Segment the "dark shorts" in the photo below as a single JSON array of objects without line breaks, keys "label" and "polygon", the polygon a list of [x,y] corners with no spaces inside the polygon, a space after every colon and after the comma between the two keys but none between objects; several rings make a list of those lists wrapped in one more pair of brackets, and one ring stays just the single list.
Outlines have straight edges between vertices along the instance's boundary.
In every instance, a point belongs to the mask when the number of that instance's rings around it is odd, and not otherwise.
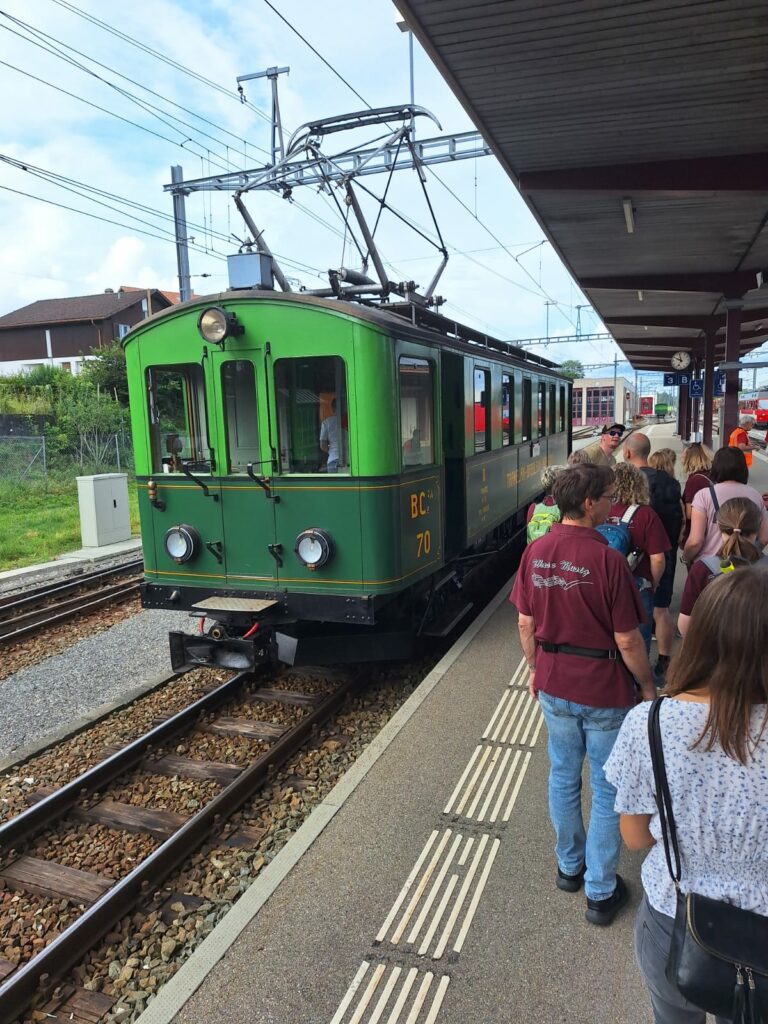
[{"label": "dark shorts", "polygon": [[658,586],[654,593],[654,608],[669,608],[672,600],[674,585],[674,579],[676,567],[676,549],[665,552],[665,569]]}]

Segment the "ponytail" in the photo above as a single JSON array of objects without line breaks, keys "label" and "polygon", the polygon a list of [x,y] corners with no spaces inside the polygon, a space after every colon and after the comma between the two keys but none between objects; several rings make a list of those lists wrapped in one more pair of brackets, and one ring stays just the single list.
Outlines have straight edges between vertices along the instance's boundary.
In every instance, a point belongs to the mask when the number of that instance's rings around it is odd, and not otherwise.
[{"label": "ponytail", "polygon": [[758,534],[761,525],[762,511],[748,498],[732,498],[721,505],[717,515],[717,524],[723,536],[723,542],[720,552],[720,557],[725,560],[734,560],[749,563],[757,561],[760,556],[760,552],[753,541],[747,538]]}]

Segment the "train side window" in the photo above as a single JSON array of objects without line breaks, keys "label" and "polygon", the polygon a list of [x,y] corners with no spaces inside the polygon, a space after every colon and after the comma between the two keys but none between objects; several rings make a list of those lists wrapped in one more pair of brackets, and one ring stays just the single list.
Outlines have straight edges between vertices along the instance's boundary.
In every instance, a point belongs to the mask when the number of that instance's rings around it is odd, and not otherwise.
[{"label": "train side window", "polygon": [[344,363],[340,357],[321,356],[277,360],[275,364],[275,384],[277,399],[277,414],[281,469],[283,473],[350,473],[348,410]]},{"label": "train side window", "polygon": [[182,463],[196,473],[211,473],[211,468],[205,405],[205,387],[202,367],[198,364],[150,367],[147,371],[147,380],[153,472],[181,472]]},{"label": "train side window", "polygon": [[539,382],[537,392],[537,435],[540,437],[546,435],[546,385]]},{"label": "train side window", "polygon": [[227,471],[231,473],[245,473],[247,464],[254,463],[259,472],[260,455],[257,417],[255,372],[252,362],[245,360],[230,360],[223,364],[221,372],[221,382],[226,430],[227,452]]},{"label": "train side window", "polygon": [[476,453],[490,451],[491,443],[490,370],[475,368],[474,373],[474,449]]},{"label": "train side window", "polygon": [[554,384],[550,384],[549,387],[549,433],[552,434],[556,433],[558,429],[556,395],[556,388]]},{"label": "train side window", "polygon": [[558,429],[560,433],[566,431],[566,388],[562,384],[559,389],[559,403],[558,407],[559,415]]},{"label": "train side window", "polygon": [[526,442],[531,440],[532,393],[532,380],[528,377],[523,377],[523,399],[522,422],[522,434],[521,441]]},{"label": "train side window", "polygon": [[427,359],[401,356],[399,360],[401,450],[403,467],[434,464],[433,409],[433,366]]},{"label": "train side window", "polygon": [[502,446],[508,446],[512,443],[512,439],[514,426],[514,383],[512,375],[507,373],[502,373]]}]

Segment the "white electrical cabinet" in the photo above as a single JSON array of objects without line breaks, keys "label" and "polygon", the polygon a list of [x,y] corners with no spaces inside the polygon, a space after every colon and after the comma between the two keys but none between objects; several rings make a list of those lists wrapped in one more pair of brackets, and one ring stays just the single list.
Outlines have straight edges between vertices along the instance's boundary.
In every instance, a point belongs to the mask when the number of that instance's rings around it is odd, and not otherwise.
[{"label": "white electrical cabinet", "polygon": [[130,539],[131,535],[127,480],[127,474],[116,473],[77,477],[81,533],[83,547],[99,547]]}]

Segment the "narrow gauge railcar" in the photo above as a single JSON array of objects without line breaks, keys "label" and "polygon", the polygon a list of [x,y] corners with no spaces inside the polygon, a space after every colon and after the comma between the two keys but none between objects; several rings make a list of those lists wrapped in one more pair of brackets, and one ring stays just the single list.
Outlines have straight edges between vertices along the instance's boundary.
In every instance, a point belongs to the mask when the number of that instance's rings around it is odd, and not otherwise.
[{"label": "narrow gauge railcar", "polygon": [[377,659],[406,655],[416,632],[444,631],[463,610],[445,596],[455,593],[464,567],[508,540],[539,488],[540,470],[548,463],[563,462],[570,447],[570,385],[549,362],[461,327],[435,313],[405,303],[379,308],[297,294],[249,290],[188,302],[153,316],[125,337],[145,567],[144,607],[186,610],[199,617],[199,634],[171,633],[173,665],[194,663],[245,666],[272,659],[290,663]]}]

